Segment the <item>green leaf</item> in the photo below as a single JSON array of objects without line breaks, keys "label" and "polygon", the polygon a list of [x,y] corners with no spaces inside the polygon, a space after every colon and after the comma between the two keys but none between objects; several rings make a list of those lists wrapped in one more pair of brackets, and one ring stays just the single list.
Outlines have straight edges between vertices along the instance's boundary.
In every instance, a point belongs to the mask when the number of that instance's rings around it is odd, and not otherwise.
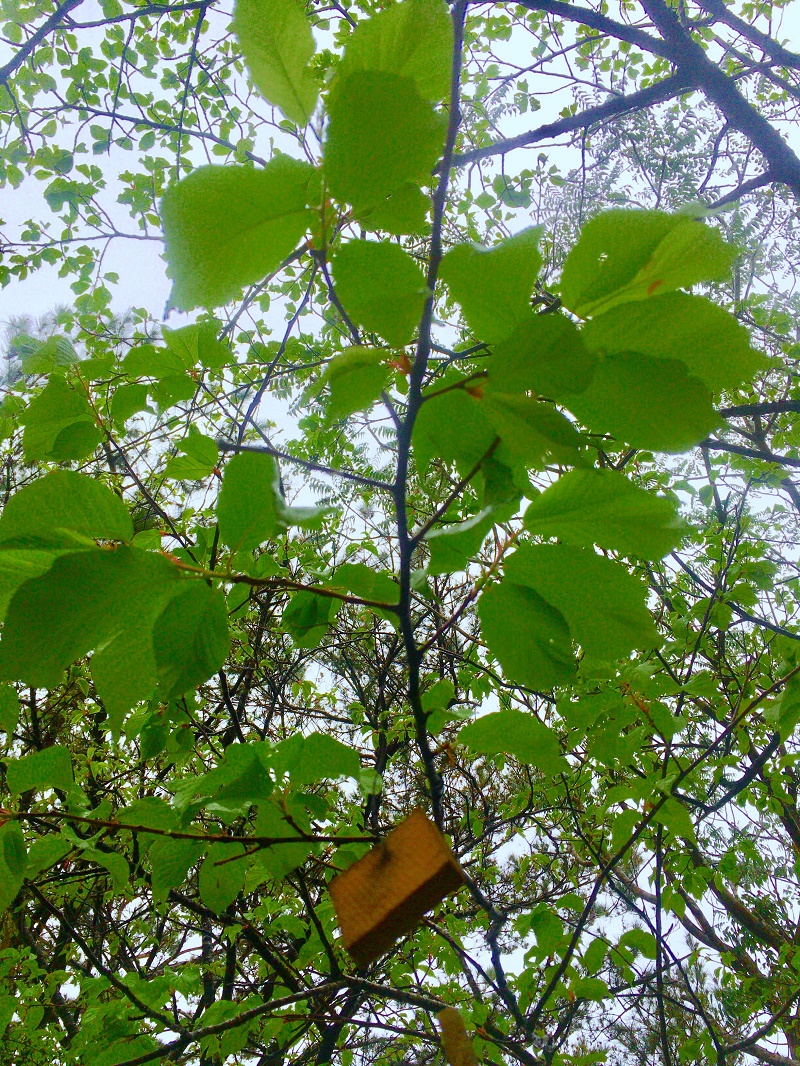
[{"label": "green leaf", "polygon": [[83,852],[83,859],[95,862],[109,872],[111,879],[112,887],[115,892],[121,892],[126,886],[130,878],[130,870],[128,862],[124,856],[115,852],[108,852],[94,849]]},{"label": "green leaf", "polygon": [[649,959],[654,960],[657,958],[657,943],[655,937],[650,933],[644,930],[635,928],[626,931],[620,938],[619,943],[619,947],[629,947]]},{"label": "green leaf", "polygon": [[454,298],[461,306],[465,320],[476,337],[490,343],[497,343],[510,335],[530,313],[530,298],[543,261],[538,249],[542,231],[539,226],[525,230],[490,248],[467,244],[457,245],[443,257],[440,268],[440,277],[445,282]]},{"label": "green leaf", "polygon": [[315,782],[325,779],[336,780],[342,777],[348,777],[358,780],[361,770],[360,759],[357,751],[326,734],[320,733],[313,733],[303,739],[296,762],[288,768],[293,785],[301,785]]},{"label": "green leaf", "polygon": [[162,799],[151,796],[135,800],[117,813],[116,820],[121,824],[127,825],[144,826],[149,828],[166,829],[176,828],[177,822],[177,816],[175,810]]},{"label": "green leaf", "polygon": [[400,347],[410,342],[417,328],[426,299],[425,279],[418,265],[399,245],[388,242],[353,240],[342,246],[333,258],[332,269],[338,296],[349,316],[366,329],[381,334],[390,344]]},{"label": "green leaf", "polygon": [[210,475],[217,466],[219,459],[219,450],[215,440],[201,433],[192,427],[187,437],[177,443],[178,448],[184,455],[170,458],[165,467],[165,476],[188,480],[200,480]]},{"label": "green leaf", "polygon": [[71,533],[98,540],[129,542],[133,536],[133,525],[127,509],[121,498],[95,478],[69,471],[55,470],[29,484],[11,497],[0,516],[0,545],[13,541],[58,547],[75,546]]},{"label": "green leaf", "polygon": [[482,634],[491,654],[499,661],[507,679],[538,689],[549,689],[570,679],[575,669],[568,625],[563,616],[532,589],[505,580],[489,587],[480,597],[478,608]]},{"label": "green leaf", "polygon": [[168,897],[170,890],[179,888],[185,881],[189,871],[199,860],[204,853],[205,847],[202,841],[196,841],[163,837],[156,840],[149,849],[148,856],[152,872],[152,890],[154,899],[159,902],[165,901]]},{"label": "green leaf", "polygon": [[591,550],[560,545],[522,545],[505,562],[505,579],[532,589],[565,618],[572,636],[588,654],[601,659],[614,659],[626,655],[635,648],[651,649],[662,642],[647,608],[644,585],[620,564],[601,556]]},{"label": "green leaf", "polygon": [[22,443],[26,459],[33,461],[53,460],[57,462],[82,459],[93,452],[102,439],[102,435],[96,424],[94,415],[86,397],[68,386],[63,377],[54,374],[45,387],[19,416],[19,420],[25,427]]},{"label": "green leaf", "polygon": [[26,870],[27,856],[24,837],[18,822],[9,819],[0,829],[0,912],[5,911],[11,905],[23,883]]},{"label": "green leaf", "polygon": [[172,305],[181,310],[190,310],[199,305],[210,307],[226,304],[243,286],[259,281],[278,266],[295,248],[310,224],[312,216],[306,205],[306,192],[314,169],[308,164],[283,155],[277,155],[262,169],[229,165],[224,167],[206,166],[197,169],[167,191],[162,202],[162,217],[169,273],[174,283],[171,298]]},{"label": "green leaf", "polygon": [[394,235],[426,235],[430,228],[427,217],[431,206],[430,199],[424,195],[416,184],[406,183],[384,200],[358,218],[359,223],[367,230],[384,232]]},{"label": "green leaf", "polygon": [[40,837],[34,841],[28,851],[25,871],[25,875],[28,879],[32,879],[59,862],[73,849],[73,844],[61,834],[47,834],[46,836]]},{"label": "green leaf", "polygon": [[233,903],[244,885],[247,867],[247,862],[241,858],[245,851],[244,846],[240,843],[225,844],[220,842],[212,845],[199,870],[198,881],[200,898],[204,904],[217,914],[221,914],[229,906]]},{"label": "green leaf", "polygon": [[674,836],[682,838],[692,843],[696,842],[695,830],[690,816],[686,809],[679,801],[670,797],[654,815],[654,819],[667,828]]},{"label": "green leaf", "polygon": [[529,311],[513,332],[500,344],[495,347],[494,355],[488,362],[488,379],[485,386],[487,392],[495,391],[509,393],[530,391],[558,400],[584,391],[592,381],[596,359],[585,347],[581,332],[565,315],[553,313],[534,314]]},{"label": "green leaf", "polygon": [[148,407],[149,390],[147,384],[135,383],[118,385],[112,394],[109,405],[109,412],[111,417],[115,422],[123,424],[135,414],[140,412],[152,410]]},{"label": "green leaf", "polygon": [[569,420],[552,406],[527,395],[495,392],[486,392],[480,401],[482,411],[512,455],[530,468],[540,469],[550,460],[563,463],[574,463],[578,461],[583,442],[580,435]]},{"label": "green leaf", "polygon": [[703,297],[681,293],[671,293],[659,298],[617,306],[587,323],[581,335],[588,347],[599,352],[638,352],[650,358],[680,360],[691,376],[700,379],[712,393],[730,389],[750,380],[767,365],[766,358],[751,347],[749,331],[734,316]]},{"label": "green leaf", "polygon": [[6,776],[8,787],[12,795],[19,795],[30,790],[39,792],[51,789],[69,790],[73,784],[72,760],[68,749],[54,745],[20,758],[8,761],[6,768]]},{"label": "green leaf", "polygon": [[[498,436],[480,405],[465,389],[452,389],[439,395],[431,395],[425,398],[414,425],[412,442],[417,470],[423,475],[433,458],[438,457],[448,462],[455,462],[461,472],[467,474],[485,455]],[[447,387],[465,379],[462,375],[453,374],[443,378],[440,387]]]},{"label": "green leaf", "polygon": [[[279,844],[260,851],[254,861],[254,865],[259,864],[270,877],[279,880],[304,863],[311,853],[313,845],[302,843]],[[271,800],[259,806],[254,831],[255,836],[277,838],[298,836],[298,829],[289,823],[277,804]]]},{"label": "green leaf", "polygon": [[225,595],[201,581],[191,580],[169,601],[153,627],[153,639],[159,682],[158,694],[164,703],[193,690],[221,669],[230,650]]},{"label": "green leaf", "polygon": [[301,126],[306,125],[310,119],[316,103],[318,91],[309,63],[315,49],[311,27],[302,5],[296,0],[270,0],[268,5],[261,0],[237,0],[234,17],[233,26],[253,81],[264,98],[281,109],[287,118]]},{"label": "green leaf", "polygon": [[603,548],[652,560],[660,559],[680,543],[686,527],[672,502],[649,491],[636,487],[624,474],[610,470],[581,469],[564,474],[547,490],[535,498],[526,511],[524,520],[526,528],[539,535],[558,538],[570,544],[588,546],[594,543]]},{"label": "green leaf", "polygon": [[264,453],[242,452],[234,456],[226,463],[216,509],[221,539],[234,553],[243,550],[252,551],[263,543],[280,535],[286,529],[281,518],[282,497],[279,470],[274,458]]},{"label": "green leaf", "polygon": [[578,999],[583,999],[594,1002],[599,1002],[609,997],[610,993],[607,983],[601,979],[596,977],[580,977],[573,981],[571,985],[571,990]]},{"label": "green leaf", "polygon": [[697,445],[719,422],[709,391],[700,380],[689,375],[683,363],[674,360],[652,359],[634,352],[612,353],[597,364],[591,385],[580,395],[567,398],[566,404],[590,431],[610,434],[617,440],[642,448],[668,452],[680,452]]},{"label": "green leaf", "polygon": [[317,386],[329,385],[330,395],[327,408],[327,421],[331,422],[343,419],[356,412],[369,409],[376,401],[388,383],[392,372],[386,361],[390,353],[382,349],[354,346],[334,356],[319,379]]},{"label": "green leaf", "polygon": [[450,89],[453,43],[453,29],[447,6],[442,0],[404,0],[359,23],[346,45],[338,73],[341,79],[359,71],[384,72],[412,80],[420,96],[434,102],[446,98]]},{"label": "green leaf", "polygon": [[4,551],[0,550],[0,618],[4,618],[12,598],[17,589],[27,581],[46,573],[62,552],[53,551],[12,549]]},{"label": "green leaf", "polygon": [[704,281],[722,280],[728,276],[736,251],[723,241],[719,231],[685,215],[672,215],[659,211],[619,210],[607,211],[595,217],[583,227],[579,241],[567,257],[561,279],[561,296],[566,307],[583,318],[601,314],[618,304],[641,300]]},{"label": "green leaf", "polygon": [[546,773],[554,775],[568,770],[568,764],[561,753],[556,734],[549,729],[531,714],[512,709],[506,709],[499,712],[487,714],[464,726],[458,734],[457,742],[465,745],[476,753],[490,755],[501,753],[511,754],[521,762],[532,765]]},{"label": "green leaf", "polygon": [[160,379],[178,376],[182,375],[188,367],[185,355],[179,355],[169,348],[157,348],[148,344],[143,344],[131,350],[122,361],[122,368],[127,375],[133,377],[148,377]]},{"label": "green leaf", "polygon": [[427,567],[429,574],[436,575],[464,570],[469,558],[477,553],[494,524],[495,507],[487,507],[464,521],[435,528],[428,533],[425,538],[430,550],[430,557]]},{"label": "green leaf", "polygon": [[429,102],[420,96],[412,80],[388,72],[358,71],[337,80],[328,100],[329,121],[324,152],[324,170],[329,191],[338,199],[351,204],[359,216],[380,204],[392,193],[407,183],[424,184],[431,182],[431,172],[443,149],[447,117],[436,112]]},{"label": "green leaf", "polygon": [[176,355],[187,370],[199,363],[204,369],[219,370],[235,358],[230,348],[217,337],[220,326],[214,321],[202,321],[174,330],[162,327],[163,338],[170,351]]},{"label": "green leaf", "polygon": [[10,685],[0,685],[0,728],[10,739],[15,729],[19,719],[20,707],[19,699],[15,688]]},{"label": "green leaf", "polygon": [[399,599],[399,586],[390,573],[383,571],[377,571],[363,563],[345,563],[338,567],[326,585],[346,590],[363,599],[395,605]]},{"label": "green leaf", "polygon": [[283,612],[281,623],[284,630],[291,636],[294,643],[299,647],[309,649],[316,648],[324,637],[342,604],[342,600],[306,591],[301,591],[294,594]]},{"label": "green leaf", "polygon": [[110,552],[99,549],[63,555],[45,575],[28,581],[16,591],[9,607],[0,648],[0,676],[9,680],[21,680],[35,687],[55,688],[69,665],[93,650],[92,673],[98,692],[110,714],[118,715],[152,694],[158,679],[152,639],[153,624],[181,577],[173,564],[155,554],[122,547]]}]

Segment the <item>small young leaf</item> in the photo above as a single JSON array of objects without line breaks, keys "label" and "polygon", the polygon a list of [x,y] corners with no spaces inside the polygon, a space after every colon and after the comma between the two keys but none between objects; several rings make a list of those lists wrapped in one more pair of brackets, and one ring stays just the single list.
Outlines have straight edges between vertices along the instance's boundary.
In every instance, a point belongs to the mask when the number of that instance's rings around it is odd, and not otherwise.
[{"label": "small young leaf", "polygon": [[410,342],[418,325],[425,302],[425,278],[416,262],[396,243],[353,240],[341,247],[333,259],[332,268],[338,296],[349,316],[366,329],[379,333],[391,344],[400,347]]},{"label": "small young leaf", "polygon": [[315,47],[310,24],[303,8],[297,0],[269,0],[268,6],[261,0],[237,0],[232,28],[238,39],[254,83],[267,101],[278,106],[290,120],[301,126],[307,125],[314,110],[318,93],[317,87],[309,66]]},{"label": "small young leaf", "polygon": [[257,282],[277,267],[292,252],[310,224],[312,216],[306,205],[307,189],[314,169],[308,164],[283,155],[277,155],[262,169],[234,166],[202,166],[167,191],[162,202],[162,217],[169,271],[174,283],[170,302],[178,309],[189,310],[197,306],[214,307],[226,303],[245,285]]}]

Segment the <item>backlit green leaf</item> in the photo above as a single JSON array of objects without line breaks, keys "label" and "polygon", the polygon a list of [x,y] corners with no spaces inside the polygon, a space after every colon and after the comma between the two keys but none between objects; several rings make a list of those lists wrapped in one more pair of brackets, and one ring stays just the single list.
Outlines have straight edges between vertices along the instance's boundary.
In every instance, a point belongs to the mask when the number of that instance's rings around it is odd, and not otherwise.
[{"label": "backlit green leaf", "polygon": [[569,420],[552,406],[525,395],[494,392],[487,392],[480,401],[482,411],[512,455],[521,461],[529,468],[541,468],[547,459],[565,463],[574,463],[578,461],[582,442],[580,435]]},{"label": "backlit green leaf", "polygon": [[700,380],[689,375],[683,363],[674,360],[649,358],[634,352],[611,353],[597,365],[591,384],[582,394],[565,399],[567,406],[590,431],[597,433],[608,433],[617,440],[642,448],[671,452],[684,451],[700,442],[719,422],[708,389]]},{"label": "backlit green leaf", "polygon": [[308,63],[315,51],[311,27],[302,5],[296,0],[269,0],[268,4],[260,0],[237,0],[234,17],[233,27],[254,82],[265,99],[281,108],[286,117],[301,126],[308,123],[315,107],[318,91]]},{"label": "backlit green leaf", "polygon": [[395,243],[353,240],[342,246],[333,259],[332,268],[338,296],[349,316],[366,329],[381,334],[391,345],[402,346],[410,342],[417,328],[425,302],[426,292],[424,275],[411,256]]},{"label": "backlit green leaf", "polygon": [[22,443],[26,458],[37,461],[50,460],[56,461],[79,460],[92,453],[100,442],[102,436],[86,396],[69,386],[61,375],[53,375],[44,389],[30,403],[28,407],[18,418],[25,428]]},{"label": "backlit green leaf", "polygon": [[453,29],[446,4],[440,0],[404,0],[359,23],[346,45],[339,73],[342,78],[359,71],[383,72],[398,75],[412,80],[420,96],[431,101],[441,100],[449,94],[453,45]]},{"label": "backlit green leaf", "polygon": [[596,359],[584,346],[582,336],[575,325],[564,314],[533,314],[530,310],[510,336],[495,347],[493,357],[487,362],[488,378],[485,387],[487,392],[497,391],[507,393],[532,391],[550,399],[561,400],[567,396],[582,392],[588,387],[594,372]]},{"label": "backlit green leaf", "polygon": [[567,257],[561,279],[561,296],[566,307],[582,317],[598,315],[618,304],[660,296],[677,288],[684,288],[703,281],[722,280],[727,276],[736,253],[731,247],[725,244],[718,230],[685,215],[672,215],[659,211],[635,211],[618,209],[607,211],[597,216],[584,226],[578,242]]},{"label": "backlit green leaf", "polygon": [[458,735],[457,740],[479,754],[493,755],[501,752],[511,754],[521,762],[531,764],[546,773],[553,774],[566,771],[569,767],[561,753],[556,735],[532,714],[512,709],[484,715],[463,727]]},{"label": "backlit green leaf", "polygon": [[217,504],[217,513],[221,540],[234,552],[241,550],[253,550],[266,541],[279,535],[284,529],[280,518],[282,498],[279,472],[275,459],[267,454],[243,452],[234,456],[226,463]]},{"label": "backlit green leaf", "polygon": [[440,267],[440,276],[461,308],[469,327],[478,339],[495,343],[509,336],[530,313],[530,300],[536,278],[542,266],[542,258],[538,250],[542,230],[537,227],[525,230],[490,248],[464,244],[452,248],[443,258]]},{"label": "backlit green leaf", "polygon": [[[425,472],[432,458],[438,457],[448,462],[455,462],[464,474],[472,469],[488,451],[497,437],[497,433],[484,413],[482,405],[468,394],[465,389],[452,389],[439,395],[430,395],[420,409],[414,426],[413,439],[413,448],[418,471]],[[443,379],[442,388],[465,379],[459,374]]]},{"label": "backlit green leaf", "polygon": [[96,550],[73,553],[59,557],[49,572],[22,585],[12,597],[0,646],[0,675],[9,680],[17,679],[38,687],[52,688],[60,683],[65,668],[94,649],[92,672],[98,691],[110,714],[120,713],[152,695],[157,679],[152,639],[153,623],[180,579],[176,567],[158,555],[123,547],[112,551]]},{"label": "backlit green leaf", "polygon": [[5,911],[13,901],[22,885],[26,870],[26,851],[24,839],[19,823],[15,821],[7,821],[0,829],[0,912]]},{"label": "backlit green leaf", "polygon": [[337,80],[328,101],[329,122],[324,153],[324,167],[328,188],[337,199],[351,204],[360,215],[379,205],[393,192],[408,183],[421,184],[431,181],[431,172],[442,151],[446,126],[446,116],[435,111],[431,104],[420,96],[412,80],[394,74],[359,71]]},{"label": "backlit green leaf", "polygon": [[677,514],[675,505],[666,499],[636,486],[621,473],[610,470],[582,469],[564,474],[549,488],[533,500],[525,513],[525,526],[534,533],[548,537],[556,537],[570,544],[587,546],[593,543],[605,548],[648,559],[659,559],[678,545],[686,527]]},{"label": "backlit green leaf", "polygon": [[603,659],[617,659],[635,648],[650,649],[661,642],[647,607],[644,585],[620,564],[599,555],[593,550],[560,545],[523,545],[506,560],[504,581],[511,581],[534,590],[566,619],[572,637],[592,656]]},{"label": "backlit green leaf", "polygon": [[429,230],[428,215],[431,205],[429,197],[425,196],[416,184],[406,183],[359,218],[359,222],[366,230],[381,231],[394,235],[425,235]]},{"label": "backlit green leaf", "polygon": [[506,579],[489,587],[479,599],[478,608],[482,635],[491,653],[500,662],[507,679],[538,689],[547,689],[567,681],[573,675],[575,669],[568,625],[563,616],[532,589],[512,582]]},{"label": "backlit green leaf", "polygon": [[581,335],[589,348],[607,352],[639,352],[648,357],[681,361],[692,376],[699,379],[713,392],[734,387],[751,378],[767,364],[765,358],[751,347],[749,332],[732,315],[703,297],[681,293],[672,293],[659,298],[617,306],[587,323]]},{"label": "backlit green leaf", "polygon": [[306,205],[307,190],[313,170],[308,163],[277,154],[264,168],[201,166],[167,191],[162,202],[162,216],[169,273],[173,281],[172,304],[178,309],[189,310],[197,306],[213,307],[225,304],[244,286],[258,281],[275,269],[295,248],[308,227],[312,216]]},{"label": "backlit green leaf", "polygon": [[327,407],[328,421],[340,420],[356,412],[369,409],[379,397],[382,391],[387,385],[392,372],[387,363],[390,353],[382,349],[354,346],[340,353],[333,358],[319,379],[318,386],[328,385],[330,396]]}]

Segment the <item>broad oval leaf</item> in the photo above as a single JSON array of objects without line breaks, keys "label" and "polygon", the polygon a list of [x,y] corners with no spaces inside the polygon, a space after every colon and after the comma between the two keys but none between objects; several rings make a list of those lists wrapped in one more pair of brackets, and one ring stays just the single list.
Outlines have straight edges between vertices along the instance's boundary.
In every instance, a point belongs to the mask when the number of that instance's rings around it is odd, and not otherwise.
[{"label": "broad oval leaf", "polygon": [[425,278],[420,268],[410,255],[395,243],[354,240],[342,246],[333,257],[332,268],[338,296],[348,315],[366,329],[380,334],[391,344],[399,347],[408,344],[413,337],[419,322],[426,299]]},{"label": "broad oval leaf", "polygon": [[237,0],[234,16],[233,27],[252,77],[253,81],[266,100],[278,106],[289,119],[301,126],[307,124],[314,110],[318,94],[317,86],[308,64],[315,51],[314,39],[306,13],[298,0]]},{"label": "broad oval leaf", "polygon": [[393,74],[359,71],[337,81],[328,101],[329,122],[324,153],[324,170],[329,190],[339,200],[352,204],[357,214],[362,214],[379,205],[392,193],[407,183],[430,183],[432,170],[442,151],[447,119],[419,95],[413,81]]},{"label": "broad oval leaf", "polygon": [[578,242],[566,258],[561,280],[561,296],[566,307],[583,318],[598,315],[618,304],[645,299],[704,281],[721,280],[726,277],[737,252],[723,241],[719,231],[688,216],[655,211],[614,209],[598,215],[584,226]]},{"label": "broad oval leaf", "polygon": [[278,154],[262,169],[234,165],[199,167],[167,191],[162,202],[162,216],[169,273],[173,281],[172,306],[187,311],[197,306],[214,307],[227,303],[244,286],[258,281],[275,268],[294,250],[313,218],[307,206],[307,190],[314,169],[307,163]]}]

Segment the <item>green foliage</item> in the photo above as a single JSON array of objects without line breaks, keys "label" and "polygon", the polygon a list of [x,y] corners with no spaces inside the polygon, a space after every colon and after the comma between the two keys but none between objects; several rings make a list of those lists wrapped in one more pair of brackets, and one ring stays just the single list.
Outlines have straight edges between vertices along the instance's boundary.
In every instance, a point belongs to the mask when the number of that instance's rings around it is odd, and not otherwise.
[{"label": "green foliage", "polygon": [[[0,284],[49,262],[71,283],[75,301],[43,323],[15,322],[9,335],[0,423],[5,488],[0,516],[0,1038],[3,1061],[33,1066],[117,1066],[159,1059],[218,1065],[314,1061],[342,1066],[431,1060],[441,1042],[430,1021],[446,1005],[460,1010],[481,1062],[706,1064],[796,1047],[798,666],[796,298],[780,294],[781,279],[798,268],[794,241],[775,244],[767,217],[796,226],[780,189],[753,185],[741,121],[724,128],[670,72],[676,48],[658,3],[616,25],[614,12],[516,10],[424,0],[322,7],[286,0],[238,0],[235,12],[101,2],[101,16],[9,10],[3,36],[17,50],[0,119],[0,183],[41,182],[45,216],[3,247]],[[328,884],[417,806],[436,820],[469,878],[363,973],[343,949]],[[675,22],[674,34],[692,35],[718,70],[764,124],[788,102],[786,54],[748,37],[770,12],[727,25],[711,7]],[[101,257],[130,227],[141,241],[163,241],[172,290],[166,326],[140,307],[115,318],[114,271]],[[650,119],[634,110],[581,127],[586,90],[609,99],[662,84],[683,94]],[[526,55],[536,78],[571,76],[575,100],[525,134],[538,101],[516,59]],[[721,156],[732,164],[722,189],[709,184]],[[495,142],[512,123],[522,139]],[[561,129],[557,158],[544,139]]]}]

